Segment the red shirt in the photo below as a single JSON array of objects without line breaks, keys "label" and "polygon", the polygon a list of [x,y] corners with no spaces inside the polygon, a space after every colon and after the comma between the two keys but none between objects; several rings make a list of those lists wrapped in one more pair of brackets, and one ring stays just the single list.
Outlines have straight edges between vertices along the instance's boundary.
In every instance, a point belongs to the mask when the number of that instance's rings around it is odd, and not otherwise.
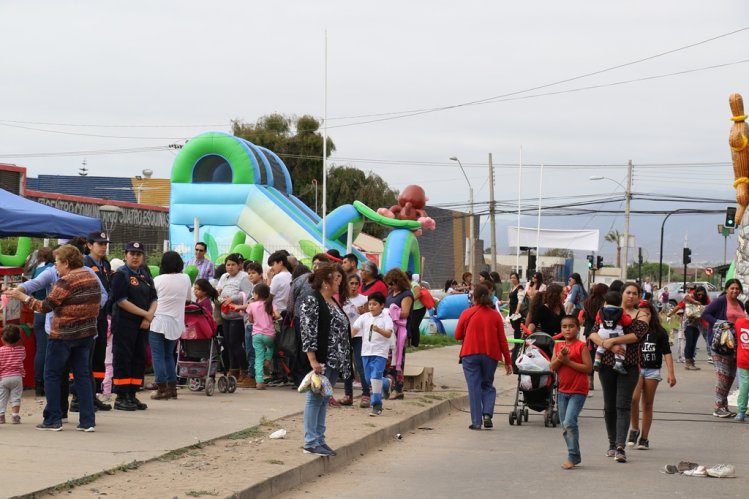
[{"label": "red shirt", "polygon": [[362,282],[358,290],[358,294],[363,294],[364,296],[368,296],[375,292],[381,292],[386,298],[388,294],[388,288],[382,280],[378,279],[367,286]]},{"label": "red shirt", "polygon": [[[562,364],[558,369],[558,376],[559,392],[569,394],[578,394],[587,395],[589,388],[588,374],[576,370],[569,366]],[[571,361],[582,364],[582,351],[587,348],[585,343],[577,339],[576,341],[568,345],[569,349],[568,357]],[[557,356],[559,351],[566,343],[561,342],[555,344],[554,351]]]},{"label": "red shirt", "polygon": [[739,318],[734,325],[735,330],[737,346],[736,344],[737,356],[737,367],[744,369],[749,369],[749,319],[745,318]]},{"label": "red shirt", "polygon": [[503,321],[500,315],[494,308],[483,306],[475,305],[462,312],[455,330],[455,339],[463,342],[460,357],[477,354],[484,354],[499,362],[504,357],[505,364],[510,365],[511,361],[510,353],[504,331]]},{"label": "red shirt", "polygon": [[24,346],[21,345],[11,346],[4,345],[0,347],[0,378],[12,376],[25,376],[25,372],[23,364],[26,356],[26,352]]}]

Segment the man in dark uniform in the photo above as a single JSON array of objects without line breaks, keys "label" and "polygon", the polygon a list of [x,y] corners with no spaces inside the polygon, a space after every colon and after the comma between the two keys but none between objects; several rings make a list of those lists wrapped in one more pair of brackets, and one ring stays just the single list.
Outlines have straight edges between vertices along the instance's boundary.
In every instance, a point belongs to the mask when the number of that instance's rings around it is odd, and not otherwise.
[{"label": "man in dark uniform", "polygon": [[[108,324],[106,307],[102,307],[97,320],[97,329],[98,333],[91,351],[92,378],[94,382],[94,402],[97,409],[107,411],[111,409],[111,405],[103,403],[96,397],[96,393],[101,393],[105,372],[105,364]],[[87,239],[88,254],[84,255],[84,265],[92,269],[96,274],[108,294],[110,290],[111,266],[106,256],[109,242],[106,232],[93,232],[88,234]]]},{"label": "man in dark uniform", "polygon": [[144,410],[148,407],[136,398],[136,393],[143,382],[146,358],[146,342],[157,304],[157,299],[152,277],[144,268],[144,248],[142,243],[133,240],[126,245],[125,265],[112,275],[110,296],[113,304],[111,325],[112,335],[113,370],[113,391],[118,395],[113,408],[127,411]]}]

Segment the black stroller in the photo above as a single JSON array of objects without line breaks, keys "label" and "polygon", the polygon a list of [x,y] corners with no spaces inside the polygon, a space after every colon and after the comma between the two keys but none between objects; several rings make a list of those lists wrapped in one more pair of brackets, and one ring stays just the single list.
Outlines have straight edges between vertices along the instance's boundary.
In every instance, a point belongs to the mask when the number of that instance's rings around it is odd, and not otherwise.
[{"label": "black stroller", "polygon": [[[509,414],[509,425],[522,425],[523,421],[528,422],[529,414],[529,409],[544,413],[544,427],[556,427],[560,421],[557,406],[557,382],[556,373],[550,370],[527,370],[518,364],[518,380],[514,408]],[[539,354],[549,362],[553,354],[554,340],[550,335],[542,332],[535,332],[526,336],[518,360],[529,351],[533,356]]]}]

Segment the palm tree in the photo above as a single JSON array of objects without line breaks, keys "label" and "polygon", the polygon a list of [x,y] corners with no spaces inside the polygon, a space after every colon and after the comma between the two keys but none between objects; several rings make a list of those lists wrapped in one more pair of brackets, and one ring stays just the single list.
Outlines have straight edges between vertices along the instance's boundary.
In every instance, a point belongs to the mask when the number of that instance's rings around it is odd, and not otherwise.
[{"label": "palm tree", "polygon": [[621,239],[621,233],[617,230],[612,230],[605,236],[604,240],[616,244],[617,251],[616,256],[616,264],[618,268],[621,268],[621,248],[622,248],[620,243]]}]

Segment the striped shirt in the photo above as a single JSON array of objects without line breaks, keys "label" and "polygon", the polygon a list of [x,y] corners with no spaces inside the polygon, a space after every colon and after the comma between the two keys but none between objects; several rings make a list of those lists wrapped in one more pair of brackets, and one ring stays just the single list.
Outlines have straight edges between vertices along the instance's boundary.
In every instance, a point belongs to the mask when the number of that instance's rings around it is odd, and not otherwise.
[{"label": "striped shirt", "polygon": [[13,376],[25,376],[25,372],[23,364],[26,356],[26,351],[23,345],[9,346],[5,345],[0,347],[0,378],[3,378]]},{"label": "striped shirt", "polygon": [[95,336],[97,332],[97,319],[99,314],[101,293],[99,280],[96,275],[82,268],[72,270],[57,281],[45,300],[41,301],[32,298],[30,305],[35,312],[47,312],[54,311],[49,335],[52,340],[62,339],[67,340],[73,340]]}]

